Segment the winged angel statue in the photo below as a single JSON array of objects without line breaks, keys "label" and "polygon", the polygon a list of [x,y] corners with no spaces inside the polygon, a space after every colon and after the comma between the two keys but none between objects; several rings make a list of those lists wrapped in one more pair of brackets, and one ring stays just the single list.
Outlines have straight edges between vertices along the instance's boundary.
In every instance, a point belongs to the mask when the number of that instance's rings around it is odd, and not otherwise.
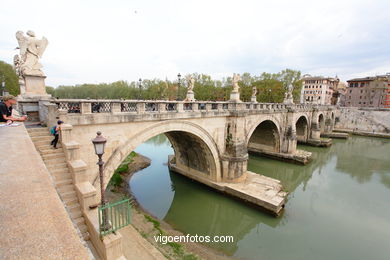
[{"label": "winged angel statue", "polygon": [[44,76],[42,69],[41,71],[42,66],[39,62],[39,60],[42,56],[48,44],[48,40],[44,37],[41,39],[36,39],[34,31],[27,31],[27,35],[26,37],[22,31],[18,31],[16,34],[16,38],[18,42],[19,46],[20,54],[14,56],[14,62],[15,68],[20,77],[21,76],[29,75],[36,76]]}]

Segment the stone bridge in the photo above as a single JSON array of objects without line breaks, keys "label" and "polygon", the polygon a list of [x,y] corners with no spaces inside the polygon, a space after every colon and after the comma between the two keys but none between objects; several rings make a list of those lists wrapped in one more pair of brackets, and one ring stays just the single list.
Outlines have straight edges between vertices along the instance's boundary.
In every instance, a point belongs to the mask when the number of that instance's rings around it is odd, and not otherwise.
[{"label": "stone bridge", "polygon": [[[41,122],[51,127],[59,119],[64,121],[61,132],[61,142],[66,165],[58,165],[68,169],[57,169],[68,173],[72,179],[71,183],[92,242],[99,253],[109,259],[116,259],[122,254],[121,245],[121,235],[113,234],[107,239],[100,239],[97,209],[89,207],[96,204],[100,194],[97,160],[91,140],[95,137],[97,131],[101,131],[107,139],[104,157],[105,163],[104,171],[105,187],[117,168],[136,147],[156,135],[165,134],[171,143],[175,154],[169,157],[168,164],[172,170],[211,187],[219,191],[258,206],[276,215],[280,214],[286,202],[287,194],[279,181],[265,176],[247,171],[248,152],[254,152],[280,159],[307,164],[312,153],[297,150],[297,141],[319,146],[326,146],[332,143],[330,139],[320,138],[321,134],[328,135],[332,132],[337,111],[336,107],[322,106],[266,103],[222,102],[149,101],[107,100],[70,100],[48,99],[39,101],[39,117]],[[48,146],[46,139],[34,138],[36,146],[43,145]],[[20,101],[20,106],[29,108],[32,103]],[[71,195],[58,188],[63,197]],[[58,175],[53,171],[55,181]]]},{"label": "stone bridge", "polygon": [[204,183],[208,181],[233,183],[245,180],[247,171],[248,150],[276,157],[303,162],[307,162],[309,155],[302,155],[296,150],[297,142],[321,143],[320,133],[332,132],[336,108],[329,106],[316,106],[305,104],[293,105],[270,103],[157,101],[92,100],[55,100],[45,105],[46,112],[42,115],[50,126],[59,118],[66,123],[62,131],[62,143],[67,152],[69,166],[76,172],[82,171],[86,173],[77,175],[83,181],[90,181],[94,186],[98,186],[96,160],[91,140],[99,130],[108,140],[106,146],[104,158],[106,162],[104,172],[105,180],[109,180],[115,170],[136,147],[156,135],[165,134],[170,141],[175,152],[175,157],[171,164],[177,172]]}]

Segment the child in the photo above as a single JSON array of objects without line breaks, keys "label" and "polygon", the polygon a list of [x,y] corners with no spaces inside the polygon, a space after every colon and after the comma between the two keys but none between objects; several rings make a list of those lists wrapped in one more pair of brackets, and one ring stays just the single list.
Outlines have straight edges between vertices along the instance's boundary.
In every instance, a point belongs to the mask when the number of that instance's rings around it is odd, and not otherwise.
[{"label": "child", "polygon": [[59,137],[59,131],[61,128],[61,124],[63,124],[63,121],[59,120],[58,122],[57,120],[57,125],[52,127],[51,130],[51,134],[54,135],[54,139],[51,141],[51,145],[53,145],[53,148],[56,149],[57,149],[56,145],[57,145]]}]

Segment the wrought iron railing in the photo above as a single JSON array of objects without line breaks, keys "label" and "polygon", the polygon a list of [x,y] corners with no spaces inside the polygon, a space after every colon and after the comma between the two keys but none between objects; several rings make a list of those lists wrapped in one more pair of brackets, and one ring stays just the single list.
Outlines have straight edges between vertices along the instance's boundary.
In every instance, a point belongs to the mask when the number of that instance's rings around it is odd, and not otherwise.
[{"label": "wrought iron railing", "polygon": [[130,224],[131,222],[131,206],[130,199],[127,199],[113,203],[109,203],[103,206],[98,207],[99,231],[101,236],[103,236],[114,232]]}]

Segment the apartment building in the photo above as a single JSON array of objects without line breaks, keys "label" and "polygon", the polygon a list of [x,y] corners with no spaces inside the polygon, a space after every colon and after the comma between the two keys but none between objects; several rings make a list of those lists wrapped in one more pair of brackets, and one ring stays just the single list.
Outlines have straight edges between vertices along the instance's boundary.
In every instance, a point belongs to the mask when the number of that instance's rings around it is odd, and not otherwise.
[{"label": "apartment building", "polygon": [[389,86],[390,74],[382,75],[370,77],[358,78],[352,79],[347,81],[348,85],[345,98],[345,106],[358,107],[377,107],[382,108],[386,106],[386,102],[390,107],[390,102],[387,102],[390,98]]},{"label": "apartment building", "polygon": [[308,75],[304,75],[302,79],[302,84],[303,90],[302,92],[303,96],[302,100],[306,103],[320,104],[325,105],[331,105],[332,101],[333,93],[340,81],[337,77],[334,78],[330,77],[314,76]]}]

